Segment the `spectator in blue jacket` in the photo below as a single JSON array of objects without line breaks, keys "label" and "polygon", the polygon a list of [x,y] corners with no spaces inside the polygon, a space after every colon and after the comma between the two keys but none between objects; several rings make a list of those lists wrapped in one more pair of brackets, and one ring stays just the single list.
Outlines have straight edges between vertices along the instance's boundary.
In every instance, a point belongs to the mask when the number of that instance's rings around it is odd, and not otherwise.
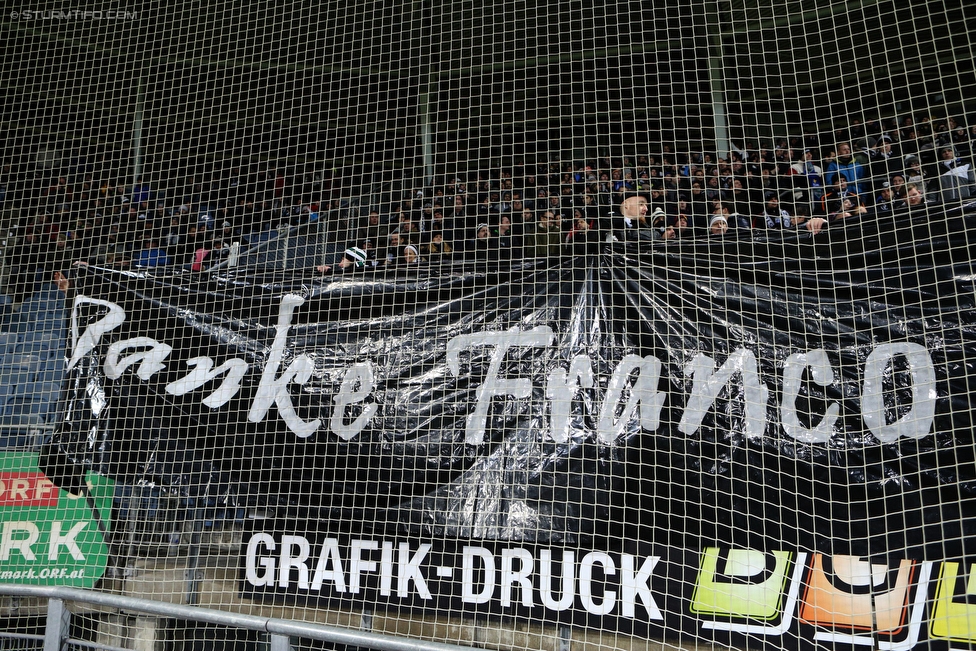
[{"label": "spectator in blue jacket", "polygon": [[828,165],[825,175],[825,182],[829,185],[835,185],[838,176],[845,178],[857,194],[864,196],[867,190],[867,182],[869,174],[868,163],[853,154],[849,143],[842,142],[838,144],[836,158]]},{"label": "spectator in blue jacket", "polygon": [[133,266],[139,268],[151,268],[165,266],[169,264],[169,259],[164,249],[160,248],[157,241],[151,238],[146,240],[143,249],[138,253],[133,261]]}]

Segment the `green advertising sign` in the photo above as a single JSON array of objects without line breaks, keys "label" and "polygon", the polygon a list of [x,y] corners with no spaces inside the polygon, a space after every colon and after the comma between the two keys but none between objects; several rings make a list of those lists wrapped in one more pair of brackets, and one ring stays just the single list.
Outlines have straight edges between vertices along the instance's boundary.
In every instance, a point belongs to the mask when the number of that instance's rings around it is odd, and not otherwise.
[{"label": "green advertising sign", "polygon": [[775,551],[770,554],[755,550],[722,550],[713,546],[704,551],[701,570],[694,591],[691,608],[692,612],[699,614],[748,617],[760,620],[771,620],[781,615],[781,603],[789,576],[792,554],[784,551]]},{"label": "green advertising sign", "polygon": [[108,559],[108,548],[101,529],[109,530],[114,484],[112,480],[92,474],[88,475],[88,487],[99,517],[93,511],[88,499],[83,496],[73,496],[55,486],[38,468],[37,453],[0,452],[0,582],[42,585],[60,585],[89,588],[104,574]]}]

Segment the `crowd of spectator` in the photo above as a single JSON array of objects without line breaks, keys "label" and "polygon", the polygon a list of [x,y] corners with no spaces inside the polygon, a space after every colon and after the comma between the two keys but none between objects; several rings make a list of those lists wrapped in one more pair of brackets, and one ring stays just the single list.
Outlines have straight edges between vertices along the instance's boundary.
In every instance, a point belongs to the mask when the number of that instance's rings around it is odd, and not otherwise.
[{"label": "crowd of spectator", "polygon": [[233,242],[263,239],[282,226],[316,218],[317,204],[306,198],[320,195],[331,201],[329,183],[320,176],[311,176],[307,185],[288,184],[283,171],[273,168],[246,173],[235,167],[219,174],[194,176],[178,188],[160,188],[141,178],[133,184],[116,184],[100,180],[98,165],[86,159],[53,173],[39,169],[25,175],[5,165],[0,178],[0,207],[12,218],[4,245],[7,281],[6,293],[19,300],[31,287],[38,274],[66,268],[78,262],[120,269],[147,269],[163,267],[201,272],[228,254]]},{"label": "crowd of spectator", "polygon": [[[893,214],[969,196],[976,125],[969,128],[960,120],[904,117],[862,123],[856,119],[827,136],[808,133],[761,145],[747,141],[724,156],[707,152],[676,152],[666,145],[659,152],[592,160],[513,164],[507,168],[449,175],[439,183],[418,185],[382,205],[336,200],[327,178],[311,175],[297,180],[274,168],[244,171],[234,168],[190,179],[180,188],[156,188],[149,179],[126,186],[101,182],[92,168],[82,165],[50,178],[41,172],[19,188],[18,219],[8,239],[8,264],[13,263],[13,286],[23,286],[37,265],[57,267],[76,261],[117,268],[177,267],[202,272],[229,250],[233,241],[252,242],[282,226],[322,220],[342,253],[317,268],[324,273],[360,268],[403,266],[461,256],[494,259],[554,256],[579,253],[603,239],[673,240],[727,236],[749,231],[805,229],[815,234],[832,224],[871,215]],[[10,185],[4,181],[2,201],[11,199]]]},{"label": "crowd of spectator", "polygon": [[804,230],[816,234],[831,225],[874,215],[897,217],[942,203],[963,202],[973,188],[972,157],[976,126],[967,129],[958,119],[907,118],[863,123],[856,120],[826,137],[810,134],[780,139],[764,148],[748,142],[725,157],[706,152],[676,153],[664,147],[662,153],[568,162],[554,162],[478,172],[475,178],[452,176],[438,184],[411,191],[390,206],[370,206],[346,238],[348,245],[366,253],[366,261],[352,261],[347,253],[340,256],[348,266],[325,265],[319,269],[328,272],[374,266],[402,266],[454,256],[497,258],[547,257],[579,253],[603,239],[669,240],[736,236],[744,232]]}]

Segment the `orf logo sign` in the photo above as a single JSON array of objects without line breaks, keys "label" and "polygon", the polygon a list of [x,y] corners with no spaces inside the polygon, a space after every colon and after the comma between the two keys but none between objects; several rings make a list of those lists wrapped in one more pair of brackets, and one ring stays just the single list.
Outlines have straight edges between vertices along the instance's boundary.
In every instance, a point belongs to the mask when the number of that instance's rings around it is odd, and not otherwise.
[{"label": "orf logo sign", "polygon": [[39,506],[57,506],[59,490],[46,476],[39,472],[0,472],[0,507]]}]

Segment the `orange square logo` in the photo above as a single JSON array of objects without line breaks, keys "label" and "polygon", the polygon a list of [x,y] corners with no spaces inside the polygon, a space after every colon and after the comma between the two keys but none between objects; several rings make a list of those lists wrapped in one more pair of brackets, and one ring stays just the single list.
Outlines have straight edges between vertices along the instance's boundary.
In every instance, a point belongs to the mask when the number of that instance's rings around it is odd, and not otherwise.
[{"label": "orange square logo", "polygon": [[888,564],[874,563],[852,556],[830,556],[815,554],[798,614],[801,622],[830,630],[872,631],[876,620],[877,632],[893,636],[900,634],[907,620],[910,595],[915,565],[912,560],[902,559],[894,570]]}]

